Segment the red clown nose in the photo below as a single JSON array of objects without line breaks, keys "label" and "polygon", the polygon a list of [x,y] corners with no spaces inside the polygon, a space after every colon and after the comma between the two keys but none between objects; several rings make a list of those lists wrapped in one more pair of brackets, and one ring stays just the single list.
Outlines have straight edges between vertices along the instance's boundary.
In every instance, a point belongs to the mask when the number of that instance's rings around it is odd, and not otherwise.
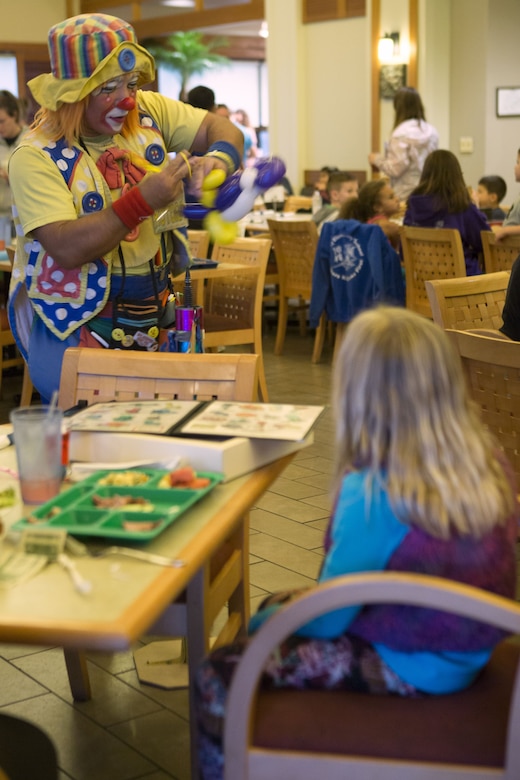
[{"label": "red clown nose", "polygon": [[136,103],[134,97],[126,97],[120,101],[116,104],[118,108],[122,109],[126,111],[130,111],[135,108]]}]

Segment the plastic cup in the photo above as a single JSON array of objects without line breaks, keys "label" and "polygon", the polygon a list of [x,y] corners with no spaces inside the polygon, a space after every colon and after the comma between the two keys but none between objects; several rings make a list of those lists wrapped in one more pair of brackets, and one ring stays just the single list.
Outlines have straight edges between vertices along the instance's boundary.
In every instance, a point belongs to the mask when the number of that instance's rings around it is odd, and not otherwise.
[{"label": "plastic cup", "polygon": [[54,497],[59,493],[63,476],[62,453],[62,425],[63,415],[61,410],[47,406],[29,406],[10,411],[10,419],[13,425],[13,431],[22,499],[25,504],[41,504]]}]

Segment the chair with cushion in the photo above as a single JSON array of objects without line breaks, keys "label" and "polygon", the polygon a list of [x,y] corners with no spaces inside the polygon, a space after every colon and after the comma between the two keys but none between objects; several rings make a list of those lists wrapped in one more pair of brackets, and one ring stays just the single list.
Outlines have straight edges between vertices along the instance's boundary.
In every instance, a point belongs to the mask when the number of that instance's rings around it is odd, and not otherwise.
[{"label": "chair with cushion", "polygon": [[[66,410],[81,401],[91,403],[112,401],[172,399],[223,400],[252,401],[256,392],[258,356],[248,354],[214,354],[152,353],[80,348],[70,348],[65,351],[60,382],[59,405]],[[171,605],[160,620],[160,633],[187,638],[190,680],[195,665],[209,649],[209,632],[218,613],[229,603],[229,616],[216,641],[216,645],[227,643],[246,627],[249,615],[248,576],[248,524],[244,523],[240,531],[227,540],[211,562],[194,576],[187,588],[186,594]],[[66,648],[65,657],[72,694],[75,700],[90,699],[90,687],[86,660],[83,652]],[[191,613],[198,615],[198,621],[187,622],[186,603],[198,605]]]},{"label": "chair with cushion", "polygon": [[215,243],[212,253],[212,259],[220,263],[248,265],[250,269],[246,272],[239,269],[224,276],[207,280],[204,295],[204,344],[207,349],[246,345],[259,356],[258,369],[259,393],[262,401],[268,402],[268,393],[263,360],[262,327],[262,309],[266,271],[272,241],[268,238],[238,238],[228,245]]},{"label": "chair with cushion", "polygon": [[432,279],[466,277],[466,269],[461,239],[459,231],[455,229],[435,228],[422,228],[403,226],[401,233],[401,244],[404,261],[406,284],[406,307],[428,318],[432,319],[432,312],[426,291],[425,282]]},{"label": "chair with cushion", "polygon": [[503,324],[502,315],[510,273],[505,271],[462,278],[428,280],[424,283],[435,322],[445,329],[447,328],[460,330],[481,329],[489,329],[490,333],[496,330],[496,337],[502,337],[498,330]]},{"label": "chair with cushion", "polygon": [[499,271],[510,271],[515,260],[520,254],[520,235],[515,235],[505,236],[498,242],[494,231],[482,231],[481,234],[483,250],[484,268],[486,274]]},{"label": "chair with cushion", "polygon": [[[315,223],[311,220],[269,220],[268,224],[273,243],[279,277],[279,306],[277,331],[274,351],[276,355],[282,354],[286,332],[289,313],[289,308],[298,311],[300,318],[300,332],[304,335],[306,331],[306,314],[310,304],[312,289],[312,277],[315,255],[318,242],[318,233]],[[321,341],[321,329],[325,327],[324,316],[315,332],[315,350]],[[314,351],[312,362],[316,362]]]},{"label": "chair with cushion", "polygon": [[497,440],[509,461],[516,475],[517,483],[520,490],[520,342],[480,334],[469,331],[447,330],[446,332],[460,355],[467,381],[470,394],[481,410],[482,420]]},{"label": "chair with cushion", "polygon": [[227,701],[224,734],[225,780],[265,780],[269,778],[337,780],[464,780],[516,780],[520,775],[520,683],[519,678],[520,642],[506,639],[497,646],[483,672],[469,688],[459,693],[415,699],[339,691],[309,690],[256,690],[267,657],[287,635],[315,616],[352,604],[385,603],[411,604],[441,609],[481,620],[515,634],[520,633],[520,604],[472,587],[425,575],[383,572],[350,575],[333,579],[311,590],[272,616],[252,639],[235,672]]}]

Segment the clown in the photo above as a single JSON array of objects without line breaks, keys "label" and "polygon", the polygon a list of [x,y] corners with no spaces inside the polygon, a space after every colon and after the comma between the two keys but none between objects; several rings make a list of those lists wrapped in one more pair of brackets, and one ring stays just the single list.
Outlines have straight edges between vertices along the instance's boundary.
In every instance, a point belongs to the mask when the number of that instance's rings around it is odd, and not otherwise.
[{"label": "clown", "polygon": [[[33,383],[45,400],[58,387],[63,353],[68,346],[78,346],[157,350],[173,320],[169,299],[168,273],[171,263],[186,264],[186,251],[183,179],[197,196],[204,180],[213,170],[228,176],[239,167],[242,153],[242,134],[232,123],[218,116],[139,88],[155,79],[154,59],[137,41],[133,28],[125,21],[102,14],[76,16],[52,27],[48,39],[52,72],[29,81],[29,87],[41,107],[28,136],[12,155],[9,172],[13,195],[17,244],[9,298],[9,317],[13,333],[28,364]],[[168,153],[177,152],[172,161]]]}]

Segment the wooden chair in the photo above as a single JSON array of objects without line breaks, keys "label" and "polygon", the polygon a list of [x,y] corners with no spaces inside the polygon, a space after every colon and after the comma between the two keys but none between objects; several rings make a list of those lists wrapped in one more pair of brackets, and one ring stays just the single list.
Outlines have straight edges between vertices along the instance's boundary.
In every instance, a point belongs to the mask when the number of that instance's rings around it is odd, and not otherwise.
[{"label": "wooden chair", "polygon": [[520,644],[513,639],[499,643],[485,669],[469,689],[458,693],[416,699],[340,691],[306,690],[256,691],[265,661],[285,637],[313,617],[351,604],[398,603],[437,608],[483,621],[513,633],[520,633],[520,604],[466,585],[424,575],[383,572],[358,574],[336,578],[313,589],[273,615],[253,637],[234,674],[226,706],[224,734],[224,780],[264,780],[268,778],[379,780],[470,780],[516,780],[520,775],[520,683],[519,676]]},{"label": "wooden chair", "polygon": [[[313,220],[306,221],[286,220],[282,221],[268,220],[269,229],[273,242],[279,277],[279,304],[277,332],[274,351],[276,355],[282,354],[285,339],[291,299],[297,301],[297,306],[291,306],[300,313],[300,330],[304,336],[306,329],[306,312],[309,306],[312,288],[312,274],[319,233]],[[317,362],[316,351],[322,341],[322,329],[326,327],[323,316],[319,326],[316,330],[312,362]]]},{"label": "wooden chair", "polygon": [[295,213],[301,210],[311,211],[312,207],[312,196],[293,196],[295,195],[287,197],[284,203],[284,212]]},{"label": "wooden chair", "polygon": [[[11,331],[5,310],[0,317],[0,393],[3,374],[3,370],[15,366],[23,366],[23,374],[22,387],[20,401],[20,406],[27,406],[31,404],[33,391],[33,387],[29,372],[28,367],[23,358],[18,352],[15,356],[5,359],[3,357],[4,347],[13,346],[16,344],[14,337]],[[6,251],[9,258],[11,269],[14,261],[15,247],[11,245],[6,247]]]},{"label": "wooden chair", "polygon": [[428,280],[424,283],[435,322],[445,329],[467,330],[474,329],[489,329],[496,332],[497,337],[501,336],[498,330],[503,324],[502,315],[510,273],[505,271],[462,278]]},{"label": "wooden chair", "polygon": [[190,251],[193,258],[199,258],[204,259],[208,257],[210,238],[209,230],[200,230],[188,229],[187,234]]},{"label": "wooden chair", "polygon": [[268,402],[268,392],[264,369],[262,335],[262,308],[266,271],[272,241],[268,238],[237,238],[233,243],[226,245],[216,243],[213,248],[212,259],[224,263],[248,264],[253,272],[245,273],[239,270],[224,277],[207,280],[204,298],[204,343],[206,348],[227,347],[247,345],[259,356],[258,365],[258,378],[261,401]]},{"label": "wooden chair", "polygon": [[[60,382],[59,403],[64,410],[83,400],[92,403],[114,400],[183,399],[252,401],[256,392],[258,356],[246,354],[187,354],[131,352],[82,348],[70,348],[65,351]],[[186,637],[188,648],[188,669],[191,682],[195,666],[209,650],[209,632],[216,617],[225,605],[229,602],[229,616],[216,641],[216,645],[227,643],[246,628],[249,617],[248,568],[248,526],[247,522],[224,545],[207,566],[197,573],[188,585],[185,596],[181,597],[169,607],[151,633],[165,633],[171,636]],[[75,700],[86,700],[91,697],[86,659],[82,651],[67,648],[64,652],[72,694]],[[197,606],[188,613],[187,604]],[[189,613],[193,620],[186,621]]]},{"label": "wooden chair", "polygon": [[490,273],[500,271],[510,271],[512,267],[513,263],[520,254],[520,236],[516,235],[506,236],[499,241],[497,241],[494,231],[482,231],[481,234],[482,241],[485,273]]},{"label": "wooden chair", "polygon": [[446,332],[460,355],[465,373],[470,394],[481,410],[482,420],[495,437],[511,464],[516,476],[518,485],[520,486],[520,343],[506,339],[494,338],[469,331],[447,330]]},{"label": "wooden chair", "polygon": [[466,269],[461,239],[459,231],[455,229],[433,228],[419,228],[404,226],[401,233],[401,244],[404,260],[406,284],[406,307],[431,319],[432,313],[425,286],[425,281],[434,279],[466,276]]}]

